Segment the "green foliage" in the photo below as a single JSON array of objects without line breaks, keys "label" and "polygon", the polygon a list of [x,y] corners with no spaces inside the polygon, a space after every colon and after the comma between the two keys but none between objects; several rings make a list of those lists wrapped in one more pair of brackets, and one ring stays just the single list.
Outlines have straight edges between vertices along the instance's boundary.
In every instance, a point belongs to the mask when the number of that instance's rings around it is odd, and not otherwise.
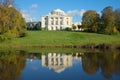
[{"label": "green foliage", "polygon": [[114,12],[111,6],[107,6],[109,7],[104,8],[102,12],[102,18],[101,16],[102,21],[103,25],[102,23],[103,29],[105,34],[113,34],[115,32],[113,32],[115,25],[115,21]]},{"label": "green foliage", "polygon": [[41,26],[36,26],[36,30],[41,30]]},{"label": "green foliage", "polygon": [[67,27],[63,30],[67,31],[71,31],[72,29],[68,27]]},{"label": "green foliage", "polygon": [[99,16],[96,11],[90,10],[86,11],[83,15],[82,20],[82,26],[84,27],[85,31],[90,32],[101,33],[110,35],[113,34],[119,33],[120,29],[120,10],[118,9],[117,8],[114,12],[113,9],[111,6],[106,6],[108,7],[105,7],[102,11],[101,19]]},{"label": "green foliage", "polygon": [[99,16],[96,11],[90,10],[86,11],[83,15],[82,20],[83,27],[87,30],[85,31],[92,32],[97,32],[98,25],[99,17]]},{"label": "green foliage", "polygon": [[76,28],[76,27],[73,23],[72,28],[74,31]]},{"label": "green foliage", "polygon": [[120,9],[116,9],[114,13],[115,15],[115,24],[118,31],[120,32]]},{"label": "green foliage", "polygon": [[27,22],[27,30],[33,31],[33,30],[37,31],[38,30],[42,30],[41,26],[41,22]]},{"label": "green foliage", "polygon": [[89,52],[85,53],[84,54],[82,57],[82,66],[84,71],[88,74],[96,74],[98,71],[100,66],[101,69],[101,73],[103,73],[103,76],[107,78],[107,79],[111,79],[114,74],[119,72],[120,63],[119,62],[120,58],[120,54],[116,54],[118,53],[120,52],[118,52],[114,50],[115,51],[109,51],[111,52],[106,51],[102,51],[97,53],[93,52]]},{"label": "green foliage", "polygon": [[[3,2],[3,4],[6,3],[6,5],[1,5],[0,8],[0,33],[1,35],[5,35],[6,38],[7,36],[9,40],[10,36],[11,36],[11,39],[13,35],[15,37],[19,37],[22,35],[19,35],[23,32],[24,34],[25,32],[26,27],[25,29],[26,23],[23,17],[22,18],[22,14],[16,9],[12,6],[8,5],[9,1],[7,4],[7,2]],[[10,1],[12,0],[7,0]]]},{"label": "green foliage", "polygon": [[19,33],[19,37],[23,37],[27,36],[27,35],[26,31],[22,31],[20,32]]},{"label": "green foliage", "polygon": [[82,28],[82,26],[81,25],[77,25],[78,29]]}]

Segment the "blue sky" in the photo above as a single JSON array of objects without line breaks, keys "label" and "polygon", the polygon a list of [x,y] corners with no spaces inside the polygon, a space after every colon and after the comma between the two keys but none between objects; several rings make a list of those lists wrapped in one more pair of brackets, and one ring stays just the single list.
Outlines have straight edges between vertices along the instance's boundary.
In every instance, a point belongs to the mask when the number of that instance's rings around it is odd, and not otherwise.
[{"label": "blue sky", "polygon": [[17,7],[21,12],[27,21],[33,20],[34,21],[39,21],[41,20],[41,16],[46,15],[52,11],[52,10],[56,9],[60,9],[64,11],[68,14],[72,16],[73,16],[73,22],[81,22],[82,14],[87,10],[94,10],[98,12],[99,13],[107,6],[112,6],[114,10],[115,9],[120,8],[120,0],[14,0],[17,2],[15,2]]}]

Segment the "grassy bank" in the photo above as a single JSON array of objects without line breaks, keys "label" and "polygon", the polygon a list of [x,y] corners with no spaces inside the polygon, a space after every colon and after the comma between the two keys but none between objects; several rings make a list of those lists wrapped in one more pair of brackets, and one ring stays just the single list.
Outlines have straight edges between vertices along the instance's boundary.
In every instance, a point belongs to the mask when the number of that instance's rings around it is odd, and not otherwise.
[{"label": "grassy bank", "polygon": [[27,34],[27,36],[22,38],[16,38],[11,40],[3,41],[5,42],[0,42],[0,47],[14,46],[18,47],[29,46],[29,47],[34,46],[66,46],[70,45],[71,46],[80,45],[95,44],[95,45],[104,44],[102,43],[107,44],[120,45],[120,34],[116,35],[106,35],[102,34],[88,33],[78,32],[74,32],[58,31],[28,31]]}]

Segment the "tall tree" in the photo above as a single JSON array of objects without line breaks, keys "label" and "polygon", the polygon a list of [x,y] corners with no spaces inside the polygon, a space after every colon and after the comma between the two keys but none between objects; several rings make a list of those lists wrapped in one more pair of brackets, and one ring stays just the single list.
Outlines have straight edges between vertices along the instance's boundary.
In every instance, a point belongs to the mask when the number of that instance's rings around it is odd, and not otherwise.
[{"label": "tall tree", "polygon": [[113,8],[110,6],[106,7],[102,10],[102,18],[101,16],[102,22],[102,30],[100,31],[104,31],[102,32],[106,34],[110,34],[114,33],[114,29],[116,28],[115,24],[115,20]]},{"label": "tall tree", "polygon": [[[13,4],[13,0],[5,0],[1,1],[2,6],[1,4],[0,8],[0,35],[5,35],[4,37],[7,37],[5,36],[10,37],[10,36],[13,37],[20,37],[24,36],[25,32],[25,28],[26,24],[25,19],[23,18],[21,13],[13,6],[10,5]],[[1,36],[0,37],[1,40]]]},{"label": "tall tree", "polygon": [[98,25],[99,15],[96,11],[90,10],[86,11],[83,15],[82,20],[82,25],[85,29],[86,28],[87,31],[90,32],[97,32]]},{"label": "tall tree", "polygon": [[116,9],[114,13],[115,13],[115,22],[116,26],[120,33],[120,9]]}]

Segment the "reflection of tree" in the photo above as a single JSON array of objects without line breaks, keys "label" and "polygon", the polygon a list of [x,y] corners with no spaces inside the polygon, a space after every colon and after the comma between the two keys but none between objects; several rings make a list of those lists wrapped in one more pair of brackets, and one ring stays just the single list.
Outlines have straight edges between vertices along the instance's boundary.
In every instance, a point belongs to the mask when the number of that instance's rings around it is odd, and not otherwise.
[{"label": "reflection of tree", "polygon": [[33,52],[27,54],[27,58],[34,59],[41,59],[41,57],[42,53],[31,53]]},{"label": "reflection of tree", "polygon": [[0,52],[0,80],[16,80],[17,77],[18,79],[19,75],[20,77],[21,71],[25,66],[25,61],[26,59],[24,54],[23,51],[21,55],[19,51],[7,51],[5,52]]},{"label": "reflection of tree", "polygon": [[95,74],[98,70],[98,69],[100,66],[103,76],[109,79],[111,78],[113,74],[117,74],[120,75],[120,54],[113,52],[109,53],[111,52],[107,53],[109,52],[105,52],[101,53],[85,53],[82,57],[82,63],[83,69],[86,73],[91,74]]},{"label": "reflection of tree", "polygon": [[98,68],[98,63],[97,54],[90,53],[88,54],[84,54],[83,58],[82,59],[82,63],[83,69],[86,73],[91,74],[95,74],[97,72]]},{"label": "reflection of tree", "polygon": [[113,73],[114,66],[114,62],[113,55],[112,53],[106,53],[108,54],[105,53],[103,54],[101,54],[99,59],[101,62],[100,67],[101,65],[102,73],[106,78],[111,78]]}]

